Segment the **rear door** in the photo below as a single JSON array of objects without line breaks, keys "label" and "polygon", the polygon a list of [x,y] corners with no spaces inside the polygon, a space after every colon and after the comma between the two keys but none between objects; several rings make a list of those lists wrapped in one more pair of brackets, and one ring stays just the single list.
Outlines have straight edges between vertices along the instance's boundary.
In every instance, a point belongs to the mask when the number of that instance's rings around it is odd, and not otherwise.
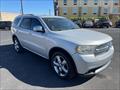
[{"label": "rear door", "polygon": [[26,49],[30,49],[31,45],[30,39],[31,35],[30,31],[31,33],[31,20],[32,22],[31,18],[23,18],[19,26],[19,28],[17,34],[18,32],[17,36],[18,36],[23,47],[28,48]]}]

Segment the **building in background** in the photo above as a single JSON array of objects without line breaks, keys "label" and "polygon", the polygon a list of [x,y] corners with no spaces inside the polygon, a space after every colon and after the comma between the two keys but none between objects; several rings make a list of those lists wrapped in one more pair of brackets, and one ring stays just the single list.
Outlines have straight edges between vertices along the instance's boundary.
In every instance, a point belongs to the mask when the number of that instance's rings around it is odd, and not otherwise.
[{"label": "building in background", "polygon": [[71,17],[73,17],[90,16],[88,17],[93,16],[109,16],[111,14],[120,14],[120,0],[54,0],[54,5],[55,15],[64,16],[69,18]]},{"label": "building in background", "polygon": [[18,13],[6,12],[0,12],[0,21],[13,21],[16,16],[21,15]]}]

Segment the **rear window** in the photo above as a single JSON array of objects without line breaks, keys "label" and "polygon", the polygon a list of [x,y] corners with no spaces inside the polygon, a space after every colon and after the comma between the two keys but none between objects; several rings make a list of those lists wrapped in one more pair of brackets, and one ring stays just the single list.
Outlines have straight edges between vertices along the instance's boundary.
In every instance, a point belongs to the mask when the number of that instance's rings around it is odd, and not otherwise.
[{"label": "rear window", "polygon": [[13,26],[17,26],[19,22],[21,19],[21,17],[18,17],[14,20],[13,25]]}]

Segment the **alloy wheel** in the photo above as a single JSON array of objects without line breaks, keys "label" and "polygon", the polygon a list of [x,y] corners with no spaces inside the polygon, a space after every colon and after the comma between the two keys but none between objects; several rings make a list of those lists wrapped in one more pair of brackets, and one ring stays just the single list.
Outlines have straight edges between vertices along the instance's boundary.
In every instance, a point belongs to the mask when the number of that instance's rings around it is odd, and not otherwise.
[{"label": "alloy wheel", "polygon": [[62,77],[65,77],[68,73],[68,68],[69,70],[67,62],[63,56],[58,55],[53,58],[53,63],[52,61],[54,69],[57,74]]}]

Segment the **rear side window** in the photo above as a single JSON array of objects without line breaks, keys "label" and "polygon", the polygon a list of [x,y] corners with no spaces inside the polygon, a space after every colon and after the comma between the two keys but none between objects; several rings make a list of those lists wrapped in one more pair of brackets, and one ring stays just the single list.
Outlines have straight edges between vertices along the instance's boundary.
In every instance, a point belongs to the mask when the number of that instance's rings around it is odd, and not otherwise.
[{"label": "rear side window", "polygon": [[31,24],[32,20],[29,18],[24,18],[21,23],[20,26],[21,28],[26,29],[31,29]]},{"label": "rear side window", "polygon": [[19,22],[21,18],[22,17],[18,17],[14,20],[13,25],[13,26],[17,26],[17,25]]}]

